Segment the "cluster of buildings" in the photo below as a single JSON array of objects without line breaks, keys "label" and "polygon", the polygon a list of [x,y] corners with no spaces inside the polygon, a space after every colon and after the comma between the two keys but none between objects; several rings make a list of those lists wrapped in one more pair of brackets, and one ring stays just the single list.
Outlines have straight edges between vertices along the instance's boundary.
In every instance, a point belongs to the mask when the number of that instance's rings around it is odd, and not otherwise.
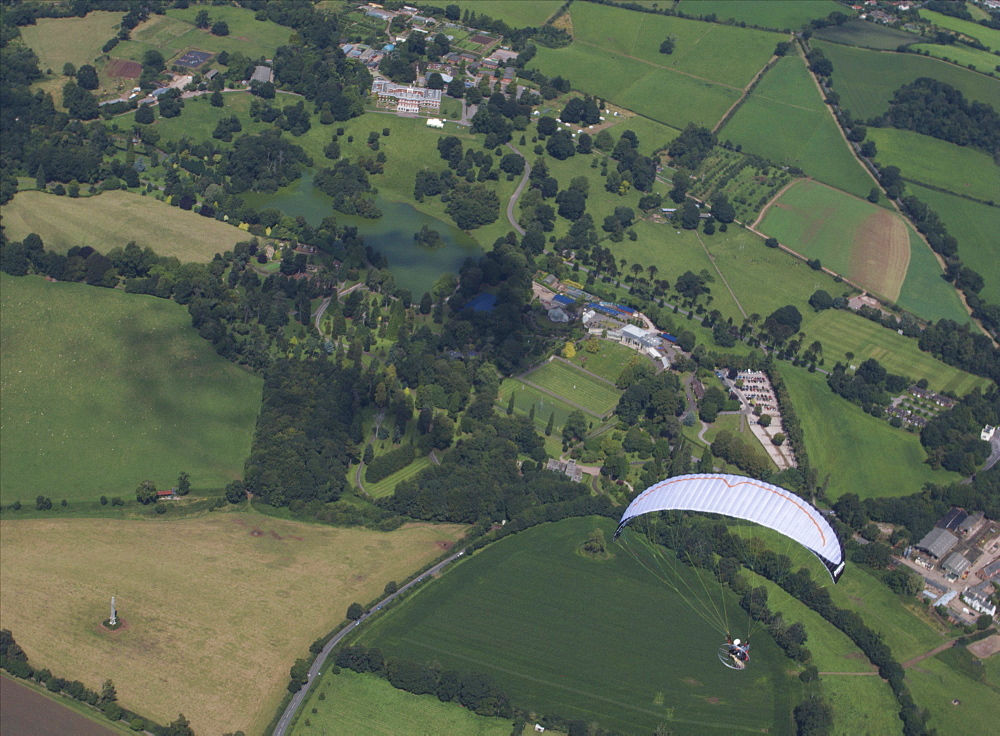
[{"label": "cluster of buildings", "polygon": [[365,44],[360,44],[344,43],[339,46],[348,58],[356,60],[360,62],[370,69],[375,70],[386,54],[390,52],[394,49],[394,44],[387,44],[380,50],[374,48]]},{"label": "cluster of buildings", "polygon": [[440,109],[442,97],[442,91],[408,85],[398,84],[385,79],[376,79],[372,86],[372,92],[377,98],[379,105],[392,108],[401,113],[416,113],[422,110],[436,111]]},{"label": "cluster of buildings", "polygon": [[928,414],[934,416],[941,411],[949,410],[955,406],[956,401],[948,397],[914,386],[908,388],[908,393],[894,399],[887,411],[888,416],[897,416],[906,424],[920,428],[926,426],[928,421]]}]

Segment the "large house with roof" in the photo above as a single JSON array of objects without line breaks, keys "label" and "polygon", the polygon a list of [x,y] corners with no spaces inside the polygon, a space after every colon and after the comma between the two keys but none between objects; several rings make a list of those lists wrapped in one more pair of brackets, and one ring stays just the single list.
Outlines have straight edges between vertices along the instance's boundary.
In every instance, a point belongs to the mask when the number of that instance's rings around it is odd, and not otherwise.
[{"label": "large house with roof", "polygon": [[395,108],[397,112],[416,113],[424,108],[436,111],[440,109],[442,95],[442,91],[421,87],[398,84],[384,79],[374,80],[372,87],[372,93],[378,97],[379,104]]}]

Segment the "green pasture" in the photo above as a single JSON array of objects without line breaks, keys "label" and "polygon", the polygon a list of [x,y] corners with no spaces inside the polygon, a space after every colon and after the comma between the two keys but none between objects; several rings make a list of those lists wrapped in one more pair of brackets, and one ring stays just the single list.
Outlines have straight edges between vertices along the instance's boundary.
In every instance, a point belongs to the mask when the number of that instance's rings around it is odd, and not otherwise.
[{"label": "green pasture", "polygon": [[826,17],[832,12],[851,13],[850,9],[830,0],[782,0],[778,3],[771,0],[679,0],[676,9],[686,14],[703,16],[714,13],[719,19],[729,19],[768,28],[796,30],[813,19]]},{"label": "green pasture", "polygon": [[505,411],[511,395],[515,395],[515,411],[528,416],[533,406],[535,410],[534,421],[536,428],[540,431],[544,431],[550,415],[554,414],[554,429],[557,433],[565,423],[568,416],[575,408],[567,403],[527,385],[516,379],[505,379],[502,383],[498,398],[497,407]]},{"label": "green pasture", "polygon": [[839,26],[835,25],[817,30],[814,34],[814,38],[850,46],[893,51],[902,45],[912,44],[920,41],[921,36],[879,24],[858,19],[854,19]]},{"label": "green pasture", "polygon": [[485,15],[496,20],[502,20],[513,28],[520,28],[543,25],[562,5],[562,0],[517,0],[513,2],[509,0],[456,0],[453,4],[459,5],[463,12],[467,10],[472,11],[479,15]]},{"label": "green pasture", "polygon": [[[906,680],[915,701],[919,707],[929,709],[928,727],[937,729],[937,733],[988,733],[996,728],[997,692],[986,685],[975,681],[954,669],[937,657],[931,657],[908,669]],[[957,699],[961,704],[955,705],[951,702]]]},{"label": "green pasture", "polygon": [[876,158],[881,165],[897,166],[907,180],[923,183],[982,200],[1000,202],[1000,168],[988,154],[970,147],[962,146],[911,131],[892,128],[868,128],[867,139],[875,142],[877,147]]},{"label": "green pasture", "polygon": [[967,99],[994,105],[1000,96],[1000,81],[938,60],[913,54],[874,51],[814,40],[812,46],[823,50],[834,66],[834,76],[841,106],[856,118],[867,119],[884,113],[892,96],[899,87],[921,77],[935,78],[961,90]]},{"label": "green pasture", "polygon": [[877,359],[889,372],[908,376],[914,380],[926,378],[932,390],[941,391],[950,390],[962,396],[976,387],[984,388],[989,380],[968,373],[939,361],[930,354],[919,350],[917,340],[900,335],[858,315],[846,311],[829,309],[818,313],[807,307],[801,309],[803,316],[802,330],[807,334],[807,342],[816,339],[821,341],[828,368],[836,361],[847,363],[846,352],[854,353],[849,363],[857,365],[869,358]]},{"label": "green pasture", "polygon": [[808,175],[832,186],[862,197],[867,195],[874,183],[851,152],[836,122],[826,108],[803,60],[796,56],[785,56],[763,78],[758,86],[718,134],[720,138],[741,145],[744,150],[760,155],[777,164],[799,167]]},{"label": "green pasture", "polygon": [[805,443],[812,466],[818,469],[820,479],[827,484],[827,495],[835,499],[845,493],[855,493],[862,498],[903,496],[919,492],[925,482],[944,484],[959,480],[958,474],[940,470],[934,471],[924,463],[926,455],[916,434],[893,428],[884,420],[868,416],[857,406],[834,394],[827,385],[822,375],[782,364],[780,368],[804,432]]},{"label": "green pasture", "polygon": [[[147,50],[155,49],[161,52],[168,65],[183,52],[190,49],[218,53],[222,51],[239,52],[252,59],[263,58],[272,58],[277,47],[287,43],[292,30],[272,22],[256,20],[254,11],[247,9],[228,6],[194,6],[184,9],[170,8],[165,15],[154,15],[131,31],[131,39],[120,43],[113,52],[115,57],[140,61]],[[223,20],[230,26],[229,36],[215,36],[208,31],[196,27],[192,21],[199,10],[208,10],[212,22]]]},{"label": "green pasture", "polygon": [[[629,58],[638,59],[669,71],[689,74],[727,87],[744,88],[771,57],[776,44],[786,37],[776,33],[667,16],[646,14],[593,3],[574,4],[570,11],[573,23],[574,44],[591,46]],[[668,55],[659,53],[660,43],[669,36],[675,39],[674,52]]]},{"label": "green pasture", "polygon": [[637,357],[644,359],[635,351],[611,340],[598,339],[599,353],[589,353],[583,346],[585,340],[578,346],[576,355],[570,361],[583,368],[612,382],[616,381],[623,369],[632,359]]},{"label": "green pasture", "polygon": [[997,264],[1000,260],[1000,238],[996,237],[1000,229],[1000,207],[993,207],[949,194],[914,185],[909,183],[906,190],[932,208],[946,225],[950,234],[958,239],[961,261],[984,277],[985,285],[980,295],[992,303],[1000,302],[1000,274],[997,269]]},{"label": "green pasture", "polygon": [[103,44],[115,35],[122,17],[121,13],[106,11],[92,11],[84,17],[58,18],[39,18],[32,24],[20,27],[20,32],[25,44],[35,52],[39,60],[39,68],[44,72],[49,70],[58,77],[61,86],[67,80],[61,76],[64,64],[68,62],[77,67],[86,64],[92,64],[101,55]]},{"label": "green pasture", "polygon": [[961,324],[970,322],[969,316],[956,289],[942,278],[942,270],[939,262],[930,247],[922,240],[914,229],[907,223],[910,241],[910,261],[905,280],[899,294],[897,301],[900,306],[928,320],[934,320],[945,318],[953,320]]},{"label": "green pasture", "polygon": [[848,674],[844,675],[827,675],[819,678],[823,698],[834,708],[834,719],[831,736],[897,736],[902,733],[902,723],[899,717],[899,706],[888,683],[877,677],[861,677]]},{"label": "green pasture", "polygon": [[618,137],[626,130],[633,130],[639,139],[639,151],[645,155],[652,155],[653,151],[664,147],[679,135],[679,131],[675,128],[641,115],[633,115],[626,118],[609,118],[613,124],[609,129],[609,133],[614,137]]},{"label": "green pasture", "polygon": [[966,46],[962,44],[949,45],[927,44],[915,44],[912,48],[917,51],[926,52],[929,56],[959,65],[962,67],[996,76],[995,66],[1000,66],[1000,57],[990,52]]},{"label": "green pasture", "polygon": [[680,129],[692,122],[712,128],[738,98],[741,90],[673,72],[638,59],[633,59],[597,46],[574,43],[564,49],[552,49],[541,47],[531,65],[550,76],[560,75],[571,80],[573,88],[602,98],[661,123]]},{"label": "green pasture", "polygon": [[[219,120],[235,115],[241,122],[242,132],[234,134],[234,140],[243,134],[258,134],[264,130],[272,128],[274,124],[251,120],[249,113],[250,103],[254,98],[246,91],[223,92],[224,106],[219,108],[210,105],[209,94],[187,99],[179,117],[163,118],[157,113],[153,128],[161,135],[161,143],[176,142],[186,138],[192,141],[210,140],[213,144],[223,148],[231,148],[233,144],[213,138],[212,134]],[[277,108],[297,103],[302,98],[279,92],[271,103]],[[124,121],[131,123],[135,113],[129,112],[115,119],[120,123]],[[289,136],[290,140],[301,146],[301,138]],[[330,129],[325,126],[319,126],[314,118],[314,123],[324,132]],[[315,135],[311,129],[308,134]]]},{"label": "green pasture", "polygon": [[551,360],[538,369],[522,376],[522,380],[532,383],[584,408],[595,415],[603,416],[611,412],[617,405],[621,393],[617,388],[586,373],[563,361]]},{"label": "green pasture", "polygon": [[[364,482],[364,490],[370,497],[377,498],[392,495],[397,485],[401,482],[412,478],[420,472],[431,465],[431,460],[429,456],[420,456],[407,466],[376,483]],[[354,469],[352,468],[351,478],[354,478]]]},{"label": "green pasture", "polygon": [[968,21],[925,9],[919,11],[920,16],[938,27],[956,32],[975,39],[992,50],[1000,50],[1000,31]]},{"label": "green pasture", "polygon": [[240,476],[256,420],[262,388],[261,380],[218,356],[191,326],[187,310],[175,302],[71,283],[48,283],[37,277],[2,277],[2,385],[3,461],[0,465],[0,493],[4,503],[44,494],[56,500],[89,500],[103,494],[129,496],[143,479],[154,480],[161,489],[172,486],[181,470],[189,473],[195,495],[221,489],[229,481]]},{"label": "green pasture", "polygon": [[[730,734],[742,731],[791,733],[790,711],[799,700],[802,685],[787,671],[790,664],[767,636],[756,641],[753,670],[736,674],[719,664],[715,654],[721,635],[706,624],[665,585],[611,540],[615,524],[606,518],[586,517],[539,525],[492,545],[446,572],[444,576],[377,620],[360,635],[363,644],[380,647],[387,656],[439,663],[442,668],[484,672],[495,679],[517,705],[540,714],[557,713],[568,719],[580,719],[622,732],[650,732],[662,723],[676,734]],[[576,551],[595,527],[603,530],[614,558],[605,560],[586,559]]]},{"label": "green pasture", "polygon": [[161,256],[175,256],[185,262],[208,262],[218,253],[231,248],[238,242],[249,239],[247,233],[231,225],[171,206],[150,196],[144,197],[121,189],[86,198],[62,197],[36,191],[21,191],[1,209],[8,238],[18,240],[33,232],[40,236],[47,249],[63,253],[72,246],[90,246],[104,253],[133,241],[142,247],[150,246]]},{"label": "green pasture", "polygon": [[480,716],[458,704],[441,702],[434,694],[418,695],[394,688],[386,679],[368,673],[360,674],[346,669],[335,675],[329,666],[327,673],[313,685],[290,730],[291,736],[313,736],[324,733],[363,736],[374,734],[391,734],[401,736],[434,736],[445,733],[462,734],[470,736],[508,736],[511,731],[511,721]]}]

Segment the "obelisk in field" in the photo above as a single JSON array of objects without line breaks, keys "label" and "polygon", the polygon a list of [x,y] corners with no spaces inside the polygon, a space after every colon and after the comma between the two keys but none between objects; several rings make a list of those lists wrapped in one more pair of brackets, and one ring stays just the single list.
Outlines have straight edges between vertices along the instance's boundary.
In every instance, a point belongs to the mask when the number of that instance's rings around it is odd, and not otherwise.
[{"label": "obelisk in field", "polygon": [[112,596],[111,601],[111,612],[109,622],[109,626],[113,627],[117,625],[116,615],[116,611],[115,596]]}]

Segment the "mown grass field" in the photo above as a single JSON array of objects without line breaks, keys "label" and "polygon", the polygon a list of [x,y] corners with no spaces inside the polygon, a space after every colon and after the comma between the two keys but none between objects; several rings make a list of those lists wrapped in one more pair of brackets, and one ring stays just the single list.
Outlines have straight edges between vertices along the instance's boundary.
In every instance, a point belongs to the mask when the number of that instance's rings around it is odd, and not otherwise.
[{"label": "mown grass field", "polygon": [[61,80],[66,81],[61,75],[64,64],[68,62],[77,67],[86,64],[92,64],[102,52],[102,45],[115,35],[123,14],[109,11],[92,11],[84,17],[60,18],[38,18],[34,24],[21,27],[20,32],[24,41],[38,56],[41,72],[49,70]]},{"label": "mown grass field", "polygon": [[854,493],[862,498],[903,496],[919,492],[925,482],[944,484],[959,480],[958,474],[941,470],[933,471],[924,462],[926,455],[917,436],[901,429],[892,428],[886,421],[870,417],[858,407],[833,393],[826,384],[823,376],[781,364],[780,370],[801,423],[811,464],[818,469],[821,482],[827,482],[827,495],[834,500],[845,493]]},{"label": "mown grass field", "polygon": [[780,243],[806,257],[820,259],[823,265],[868,289],[893,301],[897,299],[907,274],[911,259],[909,238],[905,222],[900,216],[860,199],[810,180],[800,180],[785,192],[769,209],[758,227],[763,233],[778,239]]},{"label": "mown grass field", "polygon": [[912,47],[915,51],[926,52],[929,56],[953,63],[979,72],[996,74],[995,67],[1000,63],[1000,58],[987,51],[980,50],[959,44],[953,45],[917,44]]},{"label": "mown grass field", "polygon": [[540,368],[522,377],[526,381],[530,382],[586,409],[599,416],[605,415],[614,409],[621,395],[620,391],[615,387],[597,379],[563,361],[553,360],[546,363]]},{"label": "mown grass field", "polygon": [[765,636],[755,647],[754,669],[737,678],[716,660],[718,635],[619,545],[608,542],[614,559],[592,561],[576,551],[595,527],[601,528],[609,541],[615,527],[610,519],[588,517],[535,527],[477,553],[362,632],[362,643],[379,647],[389,656],[401,656],[424,662],[436,661],[443,667],[486,672],[506,689],[514,703],[539,713],[554,712],[566,718],[593,721],[622,732],[649,732],[662,723],[674,733],[709,734],[768,729],[772,733],[791,733],[790,710],[799,700],[800,684],[787,672],[790,664]]},{"label": "mown grass field", "polygon": [[142,479],[154,480],[160,488],[171,487],[181,471],[189,472],[194,493],[220,489],[240,474],[250,443],[260,403],[262,380],[218,356],[190,325],[187,309],[170,301],[73,283],[49,283],[37,277],[2,276],[2,391],[3,461],[0,465],[0,498],[6,503],[43,494],[58,500],[93,500],[102,495],[131,495]]},{"label": "mown grass field", "polygon": [[[293,31],[270,21],[257,21],[253,10],[227,6],[215,6],[207,7],[194,6],[184,9],[170,8],[165,15],[153,15],[134,29],[131,33],[131,40],[120,43],[113,51],[114,56],[139,61],[147,50],[154,49],[159,50],[169,65],[185,51],[190,49],[217,53],[222,51],[239,52],[252,59],[263,58],[272,58],[277,47],[286,43]],[[231,29],[228,36],[214,36],[209,31],[197,28],[193,22],[196,14],[203,9],[207,9],[212,23],[223,19]]]},{"label": "mown grass field", "polygon": [[[414,462],[376,483],[364,482],[365,493],[374,498],[379,498],[393,494],[398,483],[413,477],[432,464],[428,455],[415,458]],[[352,471],[351,475],[352,481],[355,475]]]},{"label": "mown grass field", "polygon": [[[782,34],[666,16],[654,15],[589,3],[580,3],[571,8],[574,43],[592,46],[627,57],[641,60],[669,71],[686,73],[721,85],[742,89],[766,63],[771,56],[777,42],[786,39]],[[659,53],[660,43],[669,36],[676,40],[674,51],[668,55]]]},{"label": "mown grass field", "polygon": [[[986,685],[975,681],[954,669],[937,657],[932,657],[921,662],[907,671],[906,681],[917,704],[931,712],[927,727],[936,728],[939,733],[988,733],[996,727],[997,692]],[[961,702],[957,707],[952,702],[955,698]]]},{"label": "mown grass field", "polygon": [[459,6],[463,12],[467,10],[473,11],[478,15],[485,15],[496,20],[502,20],[513,28],[520,28],[532,26],[540,26],[554,14],[562,4],[561,0],[483,0],[456,0],[455,4]]},{"label": "mown grass field", "polygon": [[947,29],[976,39],[992,50],[1000,50],[1000,30],[993,29],[968,21],[925,9],[921,9],[919,13],[921,17],[941,28]]},{"label": "mown grass field", "polygon": [[938,60],[917,55],[873,51],[815,40],[811,46],[821,49],[832,62],[841,106],[856,118],[867,119],[884,113],[892,96],[899,87],[912,82],[919,77],[929,77],[937,79],[961,90],[967,99],[993,105],[1000,94],[1000,81]]},{"label": "mown grass field", "polygon": [[[198,733],[262,732],[284,694],[290,667],[315,639],[340,624],[349,603],[374,599],[389,580],[401,580],[442,553],[441,542],[453,542],[463,534],[458,525],[411,524],[392,533],[335,528],[268,518],[255,513],[221,512],[204,517],[150,522],[85,519],[3,521],[1,569],[5,588],[0,608],[3,628],[10,628],[35,667],[45,667],[97,690],[106,678],[114,679],[121,703],[166,724],[183,711]],[[118,614],[126,625],[116,633],[103,632],[98,623],[108,615],[109,596],[117,596]]]},{"label": "mown grass field", "polygon": [[1000,274],[997,269],[997,264],[1000,260],[1000,240],[996,235],[1000,230],[1000,207],[992,207],[948,194],[909,184],[906,189],[932,208],[946,225],[950,233],[958,239],[960,256],[963,263],[983,276],[985,284],[980,296],[993,303],[1000,301]]},{"label": "mown grass field", "polygon": [[949,390],[963,396],[975,387],[986,388],[988,380],[968,373],[939,361],[930,354],[919,350],[917,340],[900,335],[860,316],[844,311],[830,309],[817,313],[807,307],[802,309],[803,319],[802,329],[807,335],[807,340],[816,339],[821,341],[828,369],[836,360],[847,364],[846,353],[851,352],[855,356],[848,362],[857,365],[869,358],[875,358],[890,372],[911,377],[915,381],[926,377],[932,390],[941,391]]},{"label": "mown grass field", "polygon": [[921,238],[908,222],[907,227],[910,244],[910,263],[905,280],[897,301],[899,305],[928,320],[947,318],[962,324],[971,322],[969,316],[956,289],[942,278],[942,267],[930,247]]},{"label": "mown grass field", "polygon": [[877,147],[876,158],[881,165],[898,166],[906,180],[924,183],[986,201],[1000,202],[1000,168],[989,155],[976,149],[957,145],[912,131],[889,128],[868,128],[867,139],[875,142]]},{"label": "mown grass field", "polygon": [[902,734],[902,723],[898,717],[899,706],[888,684],[877,677],[860,677],[849,675],[826,675],[820,679],[823,698],[835,709],[832,736],[886,736]]},{"label": "mown grass field", "polygon": [[324,733],[358,736],[381,734],[388,736],[434,736],[447,733],[471,736],[509,736],[513,721],[479,716],[458,704],[441,702],[434,694],[416,695],[393,687],[386,679],[370,674],[361,674],[345,669],[335,676],[330,670],[312,688],[290,732],[294,736],[313,736]]},{"label": "mown grass field", "polygon": [[917,35],[871,22],[856,19],[847,22],[842,25],[835,25],[820,29],[815,32],[814,38],[852,46],[881,50],[894,50],[902,45],[916,43],[922,38]]},{"label": "mown grass field", "polygon": [[881,633],[885,642],[890,648],[895,658],[901,663],[927,652],[946,641],[943,637],[908,608],[918,606],[916,599],[909,599],[905,606],[901,598],[891,591],[878,579],[861,567],[849,562],[845,571],[837,585],[830,588],[831,598],[836,605],[856,611],[870,628]]},{"label": "mown grass field", "polygon": [[677,10],[690,15],[707,15],[713,13],[723,19],[727,18],[769,28],[795,30],[814,18],[824,18],[832,12],[851,12],[832,0],[783,0],[777,3],[770,0],[681,0],[677,5]]},{"label": "mown grass field", "polygon": [[141,247],[150,247],[160,256],[175,256],[183,262],[208,262],[218,253],[232,248],[236,243],[250,238],[247,233],[231,225],[171,206],[152,197],[118,190],[84,198],[61,197],[36,191],[20,192],[0,210],[7,236],[13,240],[19,240],[31,233],[39,234],[48,250],[64,252],[73,246],[90,246],[104,253],[133,241]]},{"label": "mown grass field", "polygon": [[786,56],[779,60],[729,121],[718,133],[720,140],[728,140],[775,163],[799,167],[808,175],[829,185],[861,197],[866,196],[874,183],[854,157],[841,135],[840,129],[823,102],[803,60],[796,56]]},{"label": "mown grass field", "polygon": [[633,358],[640,357],[637,352],[612,341],[598,339],[599,352],[593,354],[583,348],[583,344],[578,348],[577,353],[570,361],[581,367],[612,382],[616,381],[623,369]]}]

